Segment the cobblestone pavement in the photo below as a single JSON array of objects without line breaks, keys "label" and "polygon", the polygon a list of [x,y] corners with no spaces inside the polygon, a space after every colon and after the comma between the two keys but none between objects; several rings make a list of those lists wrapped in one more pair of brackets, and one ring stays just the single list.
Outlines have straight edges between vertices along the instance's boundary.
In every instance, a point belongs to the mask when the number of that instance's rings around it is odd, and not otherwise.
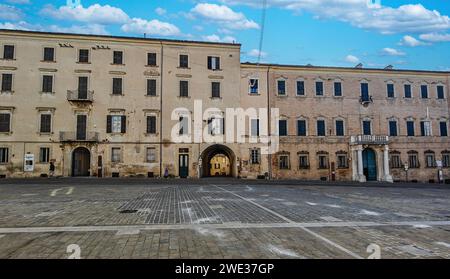
[{"label": "cobblestone pavement", "polygon": [[366,258],[375,252],[368,247],[381,247],[381,258],[450,258],[450,188],[443,186],[425,186],[396,184],[388,185],[377,184],[351,185],[328,184],[324,183],[298,184],[289,182],[271,183],[260,183],[256,181],[214,180],[198,181],[192,180],[150,181],[144,180],[87,180],[60,179],[56,180],[0,180],[0,258],[67,258],[74,253],[66,250],[71,243],[80,246],[81,258],[315,258]]}]

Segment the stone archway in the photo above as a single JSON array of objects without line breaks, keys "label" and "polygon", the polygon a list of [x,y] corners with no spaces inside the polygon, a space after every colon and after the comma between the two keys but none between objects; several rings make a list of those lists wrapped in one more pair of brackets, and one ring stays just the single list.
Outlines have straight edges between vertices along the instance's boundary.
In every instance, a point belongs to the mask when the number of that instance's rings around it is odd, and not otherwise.
[{"label": "stone archway", "polygon": [[89,150],[87,148],[83,147],[78,147],[73,151],[72,156],[72,176],[75,177],[86,177],[90,176],[90,170],[91,154]]},{"label": "stone archway", "polygon": [[[218,176],[225,177],[237,177],[236,164],[236,158],[234,152],[228,147],[223,145],[217,144],[218,145],[213,145],[205,149],[202,153],[200,157],[201,161],[200,172],[200,177],[204,178],[207,177],[214,177]],[[216,163],[220,166],[214,166],[210,163],[214,160],[218,159]]]}]

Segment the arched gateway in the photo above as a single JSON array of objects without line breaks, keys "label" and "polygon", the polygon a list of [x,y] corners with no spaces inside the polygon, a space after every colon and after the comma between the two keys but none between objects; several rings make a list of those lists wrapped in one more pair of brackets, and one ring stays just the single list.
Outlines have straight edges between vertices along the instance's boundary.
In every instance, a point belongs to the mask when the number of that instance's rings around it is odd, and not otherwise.
[{"label": "arched gateway", "polygon": [[237,177],[236,164],[236,158],[234,153],[231,149],[226,146],[217,144],[209,147],[205,149],[202,153],[200,157],[201,162],[200,167],[200,177]]}]

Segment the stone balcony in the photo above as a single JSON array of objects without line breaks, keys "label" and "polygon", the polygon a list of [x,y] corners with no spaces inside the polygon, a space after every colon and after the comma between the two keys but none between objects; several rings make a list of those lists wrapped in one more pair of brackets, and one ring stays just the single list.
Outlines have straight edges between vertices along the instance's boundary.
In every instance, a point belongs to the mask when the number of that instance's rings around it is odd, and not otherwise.
[{"label": "stone balcony", "polygon": [[76,132],[60,132],[60,141],[63,142],[99,142],[99,133],[97,132],[88,132],[85,134],[80,134]]},{"label": "stone balcony", "polygon": [[389,136],[373,135],[359,135],[355,136],[351,136],[350,143],[352,145],[385,145],[389,144]]},{"label": "stone balcony", "polygon": [[92,103],[93,101],[93,99],[94,91],[86,91],[72,90],[68,90],[67,93],[67,97],[68,101],[75,102],[83,102]]}]

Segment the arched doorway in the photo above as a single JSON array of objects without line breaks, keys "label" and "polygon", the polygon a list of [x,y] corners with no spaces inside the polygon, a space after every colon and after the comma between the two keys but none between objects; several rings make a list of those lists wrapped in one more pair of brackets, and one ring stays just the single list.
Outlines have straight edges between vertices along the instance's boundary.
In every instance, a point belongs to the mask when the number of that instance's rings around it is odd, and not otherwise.
[{"label": "arched doorway", "polygon": [[377,172],[376,155],[375,151],[372,149],[368,148],[363,151],[363,173],[365,176],[367,181],[377,181]]},{"label": "arched doorway", "polygon": [[72,156],[72,176],[77,177],[85,177],[90,176],[90,162],[91,158],[90,152],[87,148],[81,147],[74,149]]},{"label": "arched doorway", "polygon": [[229,148],[223,145],[213,145],[204,150],[201,156],[201,162],[200,177],[235,177],[235,156],[233,151]]}]

